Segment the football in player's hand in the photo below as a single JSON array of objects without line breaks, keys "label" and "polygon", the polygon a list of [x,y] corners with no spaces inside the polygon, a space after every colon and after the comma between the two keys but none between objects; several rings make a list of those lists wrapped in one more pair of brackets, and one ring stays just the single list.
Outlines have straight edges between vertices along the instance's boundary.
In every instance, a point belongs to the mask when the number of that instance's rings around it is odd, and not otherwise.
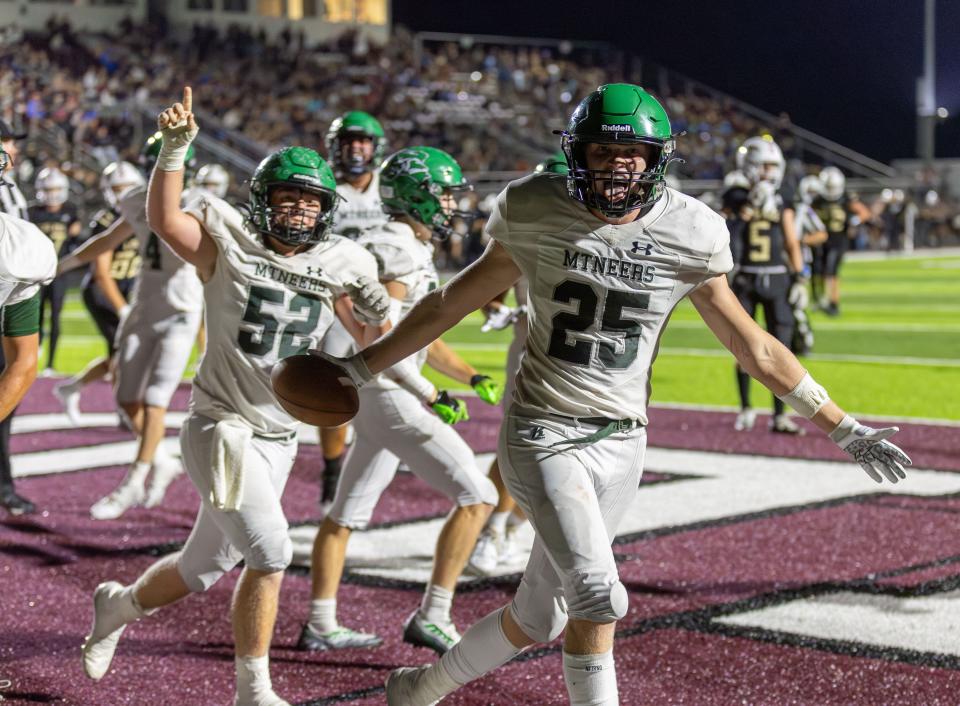
[{"label": "football in player's hand", "polygon": [[320,427],[333,427],[346,423],[355,416],[359,408],[359,400],[357,388],[346,371],[335,364],[321,357],[308,354],[300,354],[280,360],[273,368],[271,378],[273,390],[281,406],[293,417],[305,423]]}]

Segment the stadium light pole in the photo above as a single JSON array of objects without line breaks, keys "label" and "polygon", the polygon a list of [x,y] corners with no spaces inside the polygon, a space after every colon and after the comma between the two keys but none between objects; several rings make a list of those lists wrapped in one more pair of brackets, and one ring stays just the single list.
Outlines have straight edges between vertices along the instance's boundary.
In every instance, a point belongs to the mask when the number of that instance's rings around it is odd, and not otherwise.
[{"label": "stadium light pole", "polygon": [[936,94],[935,89],[935,0],[925,0],[924,9],[924,73],[917,81],[917,147],[918,157],[928,164],[934,159],[935,149]]}]

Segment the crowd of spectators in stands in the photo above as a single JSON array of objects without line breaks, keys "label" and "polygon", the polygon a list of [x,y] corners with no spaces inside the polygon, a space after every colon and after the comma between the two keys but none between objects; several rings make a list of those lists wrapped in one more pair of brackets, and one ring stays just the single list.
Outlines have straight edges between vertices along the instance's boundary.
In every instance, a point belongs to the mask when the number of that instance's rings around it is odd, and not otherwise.
[{"label": "crowd of spectators in stands", "polygon": [[[679,149],[685,161],[674,172],[686,179],[719,179],[732,168],[734,150],[749,136],[771,131],[789,158],[798,154],[785,115],[774,124],[763,124],[732,101],[681,83],[661,71],[637,64],[605,47],[444,42],[417,43],[404,28],[395,28],[391,41],[379,47],[351,31],[324,45],[309,46],[304,36],[288,30],[273,38],[235,26],[225,32],[199,25],[179,41],[161,25],[136,26],[126,21],[113,36],[76,34],[67,23],[51,21],[43,33],[23,34],[9,26],[0,33],[0,117],[36,131],[56,132],[69,148],[80,145],[101,164],[135,155],[137,128],[144,125],[144,107],[171,100],[188,80],[193,85],[203,130],[227,143],[238,139],[252,157],[289,143],[323,147],[323,137],[333,117],[353,108],[370,112],[383,122],[392,145],[431,144],[451,151],[469,173],[528,171],[558,144],[552,130],[562,127],[577,99],[603,82],[628,80],[646,85],[663,98],[676,130],[686,132]],[[937,213],[939,232],[954,227],[945,203],[925,204],[922,193],[916,198],[918,209]],[[75,167],[73,176],[92,184],[96,175]]]}]

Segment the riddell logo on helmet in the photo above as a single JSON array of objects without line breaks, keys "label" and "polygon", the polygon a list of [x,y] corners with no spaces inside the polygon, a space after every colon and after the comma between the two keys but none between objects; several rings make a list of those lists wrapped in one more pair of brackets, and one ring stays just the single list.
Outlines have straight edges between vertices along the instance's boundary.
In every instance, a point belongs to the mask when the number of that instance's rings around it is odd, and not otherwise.
[{"label": "riddell logo on helmet", "polygon": [[604,124],[600,126],[602,132],[633,132],[633,127],[628,124]]}]

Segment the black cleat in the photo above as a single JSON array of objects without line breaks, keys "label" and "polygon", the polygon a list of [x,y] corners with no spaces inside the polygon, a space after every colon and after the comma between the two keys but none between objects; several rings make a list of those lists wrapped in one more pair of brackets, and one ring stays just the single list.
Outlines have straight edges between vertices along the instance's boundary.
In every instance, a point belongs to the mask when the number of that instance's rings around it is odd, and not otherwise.
[{"label": "black cleat", "polygon": [[13,489],[9,489],[0,494],[0,505],[4,508],[12,515],[17,516],[27,514],[32,514],[36,512],[36,506],[30,501],[16,493]]}]

